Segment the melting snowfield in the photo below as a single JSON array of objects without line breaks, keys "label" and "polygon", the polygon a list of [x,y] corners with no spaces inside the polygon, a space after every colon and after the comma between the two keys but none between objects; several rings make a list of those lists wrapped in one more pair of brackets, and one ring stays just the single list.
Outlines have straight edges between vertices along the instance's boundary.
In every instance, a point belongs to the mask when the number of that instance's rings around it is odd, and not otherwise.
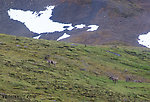
[{"label": "melting snowfield", "polygon": [[57,39],[57,41],[70,37],[71,36],[65,33],[62,35],[62,36]]},{"label": "melting snowfield", "polygon": [[94,31],[98,29],[100,27],[96,25],[88,25],[90,26],[87,26],[91,28],[86,31]]},{"label": "melting snowfield", "polygon": [[138,40],[139,44],[140,44],[148,48],[150,48],[150,32],[146,33],[148,34],[139,35]]},{"label": "melting snowfield", "polygon": [[76,25],[75,28],[80,29],[81,29],[87,26],[84,24],[79,24],[81,25]]},{"label": "melting snowfield", "polygon": [[52,11],[54,8],[54,6],[50,6],[45,8],[47,9],[44,11],[40,11],[39,13],[31,11],[26,11],[11,9],[8,11],[8,13],[10,17],[10,19],[16,20],[21,22],[31,31],[35,33],[39,33],[38,34],[42,33],[53,32],[57,31],[61,32],[59,31],[63,31],[67,28],[64,28],[64,26],[68,26],[68,30],[71,26],[72,28],[72,24],[66,24],[55,22],[54,22],[50,19],[49,19],[52,15]]},{"label": "melting snowfield", "polygon": [[38,39],[42,36],[40,35],[33,37],[34,39]]},{"label": "melting snowfield", "polygon": [[[99,26],[95,25],[89,25],[87,26],[84,24],[75,25],[73,28],[72,24],[67,24],[56,22],[55,22],[49,18],[52,17],[52,13],[54,8],[56,7],[54,6],[49,6],[45,8],[47,9],[46,10],[38,12],[32,11],[26,11],[14,9],[10,9],[8,10],[8,14],[10,17],[10,19],[18,21],[24,24],[30,31],[38,34],[45,33],[61,32],[66,30],[70,31],[74,29],[81,29],[86,27],[89,28],[87,31],[93,31],[97,30]],[[65,35],[67,34],[65,33],[63,37],[58,38],[57,40],[59,40],[69,37]],[[36,37],[33,38],[38,39],[39,39],[41,35],[40,35]]]}]

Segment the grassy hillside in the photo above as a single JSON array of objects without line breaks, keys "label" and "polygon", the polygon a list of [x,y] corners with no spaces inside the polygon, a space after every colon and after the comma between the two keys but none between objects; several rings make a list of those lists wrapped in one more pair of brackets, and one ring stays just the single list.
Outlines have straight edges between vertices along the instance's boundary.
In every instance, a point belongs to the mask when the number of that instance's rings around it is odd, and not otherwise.
[{"label": "grassy hillside", "polygon": [[[17,37],[8,35],[0,34],[0,101],[13,102],[27,102],[31,101],[36,102],[51,102],[55,101],[72,102],[121,102],[146,102],[150,101],[150,49],[140,47],[120,46],[108,45],[110,46],[87,46],[76,44],[61,42],[42,40],[36,40],[29,38]],[[56,65],[50,64],[45,60],[46,55],[50,55],[49,59],[57,62]],[[119,78],[119,80],[116,84],[107,77],[111,75]],[[126,77],[130,77],[131,81],[126,83]]]}]

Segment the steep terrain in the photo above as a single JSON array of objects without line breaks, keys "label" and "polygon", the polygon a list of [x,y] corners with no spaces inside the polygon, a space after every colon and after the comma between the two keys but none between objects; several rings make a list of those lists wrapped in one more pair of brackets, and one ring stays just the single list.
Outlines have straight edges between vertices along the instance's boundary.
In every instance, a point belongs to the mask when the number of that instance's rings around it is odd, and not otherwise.
[{"label": "steep terrain", "polygon": [[95,24],[99,26],[100,26],[98,30],[93,32],[88,32],[87,33],[86,28],[81,30],[80,29],[76,30],[62,32],[58,33],[58,32],[43,34],[41,37],[42,39],[55,40],[59,37],[64,33],[67,33],[71,35],[71,37],[67,39],[63,40],[66,41],[80,43],[89,44],[93,44],[95,45],[115,42],[118,41],[127,44],[137,46],[139,46],[138,41],[137,43],[138,35],[149,32],[150,30],[150,1],[148,0],[25,0],[27,1],[21,0],[1,0],[0,3],[0,33],[10,34],[20,36],[32,37],[35,35],[34,33],[29,31],[24,25],[19,22],[15,21],[9,19],[7,12],[10,8],[17,9],[25,10],[38,11],[44,10],[46,6],[50,5],[54,5],[56,6],[54,10],[53,11],[53,15],[51,19],[56,22],[67,23],[71,23],[74,25],[83,23],[88,25],[91,24]]},{"label": "steep terrain", "polygon": [[[150,49],[139,47],[107,45],[108,46],[90,46],[71,43],[51,41],[45,40],[35,40],[30,38],[26,38],[0,34],[0,101],[13,102],[21,102],[37,101],[47,102],[52,101],[75,102],[84,102],[82,101],[98,102],[149,102],[150,100]],[[108,77],[116,77],[119,79],[116,84]],[[50,60],[53,62],[57,62],[56,65],[50,64],[46,61]]]}]

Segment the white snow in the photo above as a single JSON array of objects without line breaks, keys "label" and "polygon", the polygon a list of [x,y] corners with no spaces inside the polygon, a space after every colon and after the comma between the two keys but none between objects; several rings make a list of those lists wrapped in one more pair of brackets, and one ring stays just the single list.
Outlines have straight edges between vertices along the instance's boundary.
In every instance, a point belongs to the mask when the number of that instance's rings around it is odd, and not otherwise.
[{"label": "white snow", "polygon": [[[27,11],[14,9],[10,9],[8,10],[8,14],[10,17],[10,19],[18,21],[24,24],[30,31],[34,33],[41,34],[41,35],[39,35],[32,38],[37,39],[39,39],[41,36],[43,34],[40,33],[46,33],[61,32],[66,30],[71,31],[75,28],[77,29],[81,29],[85,27],[86,27],[90,28],[86,31],[93,31],[97,30],[99,26],[95,25],[91,25],[87,26],[84,24],[79,24],[74,26],[70,23],[71,24],[67,24],[56,22],[55,22],[49,18],[53,17],[52,16],[53,8],[54,10],[55,6],[47,6],[45,10],[43,11],[38,12],[34,11],[30,11],[30,10]],[[64,35],[58,38],[57,41],[62,40],[62,39],[70,37],[71,36],[65,33],[64,34]]]},{"label": "white snow", "polygon": [[74,26],[78,29],[81,29],[87,26],[85,24],[81,24],[79,25]]},{"label": "white snow", "polygon": [[72,26],[70,26],[66,29],[70,31],[74,29],[74,27]]},{"label": "white snow", "polygon": [[42,36],[40,35],[33,37],[34,39],[38,39]]},{"label": "white snow", "polygon": [[57,39],[57,41],[70,37],[71,36],[65,33],[62,35],[62,36]]},{"label": "white snow", "polygon": [[21,22],[31,31],[35,33],[41,34],[39,33],[54,32],[58,31],[60,32],[66,30],[64,29],[68,29],[63,27],[65,26],[69,26],[68,30],[69,29],[70,30],[74,29],[72,28],[72,24],[65,24],[57,22],[53,22],[50,18],[52,15],[52,10],[53,10],[55,6],[48,6],[45,11],[40,11],[39,13],[31,11],[27,11],[12,9],[8,10],[8,14],[10,17],[10,19],[16,20]]},{"label": "white snow", "polygon": [[98,29],[100,27],[96,25],[90,25],[87,27],[91,27],[86,31],[94,31]]},{"label": "white snow", "polygon": [[147,47],[148,48],[150,48],[150,32],[149,32],[146,34],[139,35],[138,40],[139,44],[140,44]]}]

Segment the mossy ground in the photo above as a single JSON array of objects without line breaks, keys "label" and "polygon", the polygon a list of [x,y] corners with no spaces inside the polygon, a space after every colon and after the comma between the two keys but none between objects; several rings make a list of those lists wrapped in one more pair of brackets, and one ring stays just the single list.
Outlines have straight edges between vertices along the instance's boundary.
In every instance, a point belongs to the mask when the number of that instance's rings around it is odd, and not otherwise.
[{"label": "mossy ground", "polygon": [[[18,37],[2,34],[0,34],[0,101],[14,102],[29,102],[27,101],[40,102],[60,101],[67,102],[115,102],[146,102],[150,101],[150,49],[145,48],[141,47],[119,46],[108,45],[100,46],[86,46],[78,44],[73,44],[69,43],[52,41],[42,40],[36,40],[29,38]],[[131,76],[135,80],[141,80],[143,83],[133,82],[125,82],[125,76]],[[110,81],[107,75],[113,75],[119,78],[118,84],[114,84],[111,79]],[[49,59],[57,62],[56,66],[52,65],[49,65],[45,59],[46,55],[50,55]]]}]

